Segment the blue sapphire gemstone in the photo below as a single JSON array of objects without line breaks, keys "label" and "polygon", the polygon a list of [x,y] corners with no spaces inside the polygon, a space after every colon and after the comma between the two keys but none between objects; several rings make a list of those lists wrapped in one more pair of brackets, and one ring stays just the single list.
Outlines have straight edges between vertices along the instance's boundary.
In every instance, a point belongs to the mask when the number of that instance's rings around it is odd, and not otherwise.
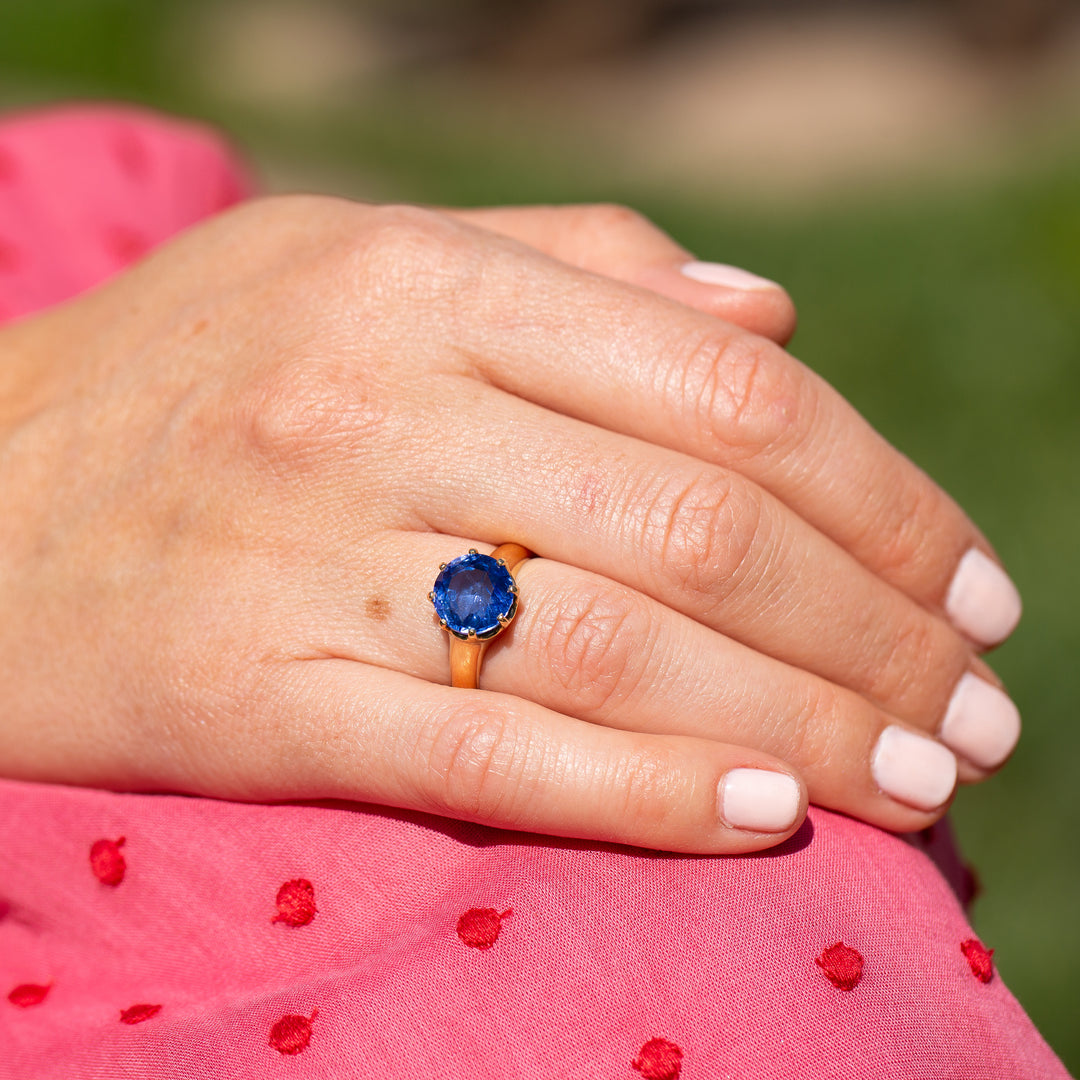
[{"label": "blue sapphire gemstone", "polygon": [[467,640],[472,636],[483,639],[495,636],[515,614],[517,606],[517,589],[513,578],[506,566],[490,556],[472,551],[466,555],[453,559],[442,568],[430,596],[441,624],[456,637]]}]

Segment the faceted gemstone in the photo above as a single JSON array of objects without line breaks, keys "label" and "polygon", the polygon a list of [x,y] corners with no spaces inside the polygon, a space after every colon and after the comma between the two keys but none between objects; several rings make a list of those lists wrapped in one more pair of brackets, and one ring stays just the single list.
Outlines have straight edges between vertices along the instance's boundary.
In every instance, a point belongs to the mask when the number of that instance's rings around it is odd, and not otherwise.
[{"label": "faceted gemstone", "polygon": [[500,618],[511,619],[516,611],[516,586],[507,568],[488,555],[471,552],[448,562],[436,580],[431,597],[440,621],[457,637],[467,639],[471,631],[479,638],[493,637],[501,629]]}]

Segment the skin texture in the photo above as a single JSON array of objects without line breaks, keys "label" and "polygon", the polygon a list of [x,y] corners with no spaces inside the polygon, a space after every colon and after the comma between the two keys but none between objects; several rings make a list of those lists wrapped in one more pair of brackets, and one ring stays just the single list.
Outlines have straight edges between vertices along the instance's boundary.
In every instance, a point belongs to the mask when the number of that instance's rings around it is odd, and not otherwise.
[{"label": "skin texture", "polygon": [[[781,347],[794,330],[794,308],[781,288],[740,291],[693,282],[678,270],[691,257],[641,218],[618,207],[442,212],[293,196],[256,200],[188,232],[97,291],[0,332],[0,675],[7,690],[0,735],[0,768],[5,776],[131,790],[173,790],[241,800],[345,799],[406,807],[518,829],[699,853],[752,851],[781,841],[800,824],[808,799],[894,830],[920,829],[941,815],[891,799],[875,785],[869,763],[879,735],[890,724],[932,737],[964,672],[994,678],[942,611],[950,580],[965,551],[990,548],[955,504]],[[513,539],[542,556],[521,566],[519,619],[489,650],[477,692],[447,687],[447,645],[426,598],[440,561]],[[777,770],[798,780],[799,809],[790,827],[770,834],[732,828],[718,815],[717,789],[729,769]],[[988,774],[961,761],[963,780]]]}]

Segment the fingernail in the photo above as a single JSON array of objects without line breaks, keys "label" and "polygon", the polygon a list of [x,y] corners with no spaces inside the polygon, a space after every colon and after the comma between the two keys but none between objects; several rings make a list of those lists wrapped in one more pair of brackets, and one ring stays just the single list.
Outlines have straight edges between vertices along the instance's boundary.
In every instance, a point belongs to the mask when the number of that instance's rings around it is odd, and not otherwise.
[{"label": "fingernail", "polygon": [[719,812],[724,822],[734,828],[763,832],[779,832],[788,830],[797,819],[801,800],[800,786],[792,776],[775,771],[746,768],[737,768],[726,773],[719,786]]},{"label": "fingernail", "polygon": [[683,275],[701,283],[720,286],[744,291],[770,289],[776,290],[780,288],[779,284],[732,265],[697,261],[691,261],[680,268]]},{"label": "fingernail", "polygon": [[1018,591],[1009,577],[995,562],[977,549],[971,548],[961,559],[949,588],[945,605],[948,615],[957,627],[974,640],[984,645],[994,645],[1008,637],[1020,619],[1022,604]]},{"label": "fingernail", "polygon": [[941,740],[972,763],[986,769],[996,768],[1009,756],[1019,738],[1021,725],[1018,709],[1007,695],[986,681],[969,672],[961,678],[954,691],[939,732]]},{"label": "fingernail", "polygon": [[920,736],[898,726],[889,726],[880,736],[872,757],[872,775],[879,788],[894,799],[921,810],[933,810],[945,804],[955,787],[957,775],[957,764],[954,756],[948,749],[932,739]]}]

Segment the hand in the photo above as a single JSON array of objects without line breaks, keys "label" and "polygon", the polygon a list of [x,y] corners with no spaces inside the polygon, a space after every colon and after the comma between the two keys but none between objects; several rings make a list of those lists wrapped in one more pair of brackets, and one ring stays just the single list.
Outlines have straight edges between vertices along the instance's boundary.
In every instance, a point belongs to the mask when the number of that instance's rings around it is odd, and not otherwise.
[{"label": "hand", "polygon": [[[1010,753],[1019,719],[974,649],[1007,635],[1019,614],[1017,595],[964,514],[820,380],[774,344],[790,334],[794,313],[780,289],[718,289],[679,274],[687,256],[643,221],[614,210],[438,212],[293,196],[254,202],[190,231],[102,289],[0,333],[0,494],[5,511],[0,548],[0,676],[6,689],[0,767],[10,777],[139,790],[174,790],[242,800],[336,798],[407,807],[519,829],[700,853],[757,850],[792,834],[811,800],[894,830],[919,829],[939,816],[953,791],[956,749],[965,779],[981,779]],[[512,539],[541,555],[520,567],[521,614],[488,651],[479,692],[447,687],[447,644],[426,597],[441,561]]]}]

